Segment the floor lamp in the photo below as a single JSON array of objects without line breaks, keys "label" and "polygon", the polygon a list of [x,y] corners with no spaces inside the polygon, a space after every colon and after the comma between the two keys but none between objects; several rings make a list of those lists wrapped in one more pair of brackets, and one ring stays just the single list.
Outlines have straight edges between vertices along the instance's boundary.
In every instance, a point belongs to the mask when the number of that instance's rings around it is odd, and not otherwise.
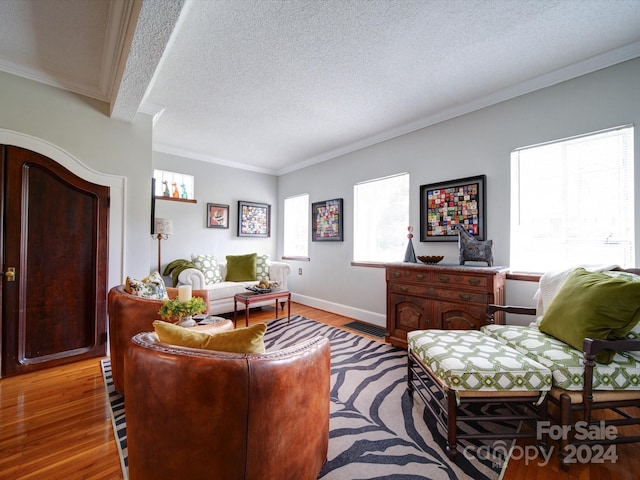
[{"label": "floor lamp", "polygon": [[152,237],[158,239],[158,272],[161,273],[161,240],[167,240],[169,236],[173,234],[173,228],[171,219],[159,218],[155,218],[154,223],[154,233]]}]

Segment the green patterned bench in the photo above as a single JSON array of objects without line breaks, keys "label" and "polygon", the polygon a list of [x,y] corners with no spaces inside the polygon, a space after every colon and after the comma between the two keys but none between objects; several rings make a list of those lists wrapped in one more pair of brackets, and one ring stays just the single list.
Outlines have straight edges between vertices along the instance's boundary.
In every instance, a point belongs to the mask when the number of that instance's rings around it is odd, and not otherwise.
[{"label": "green patterned bench", "polygon": [[[559,459],[561,467],[566,471],[577,448],[623,443],[640,442],[637,428],[640,424],[640,309],[640,269],[606,271],[602,269],[589,270],[580,267],[563,271],[546,272],[541,278],[536,298],[537,308],[493,305],[488,306],[488,324],[481,329],[486,336],[499,341],[536,361],[552,370],[552,387],[547,396],[548,403],[555,407],[549,409],[549,417],[566,433],[560,439]],[[496,312],[535,315],[538,319],[529,326],[503,325],[491,325]],[[615,433],[611,438],[591,438],[577,435],[578,422],[584,422],[594,429],[614,429]],[[596,411],[604,412],[599,416],[592,415]]]},{"label": "green patterned bench", "polygon": [[457,423],[466,421],[461,405],[484,403],[510,404],[515,413],[483,416],[472,420],[485,422],[529,420],[533,422],[546,416],[544,397],[551,387],[552,374],[550,369],[501,341],[478,331],[446,330],[421,330],[408,333],[408,389],[410,394],[417,393],[423,398],[425,404],[447,433],[449,455],[453,458],[456,452],[458,439],[495,439],[535,437],[535,427],[532,432],[520,431],[465,434]]},{"label": "green patterned bench", "polygon": [[[552,337],[533,327],[509,325],[488,325],[480,329],[483,333],[528,356],[551,369],[553,377],[553,386],[561,389],[573,391],[582,391],[584,387],[584,354],[563,342]],[[593,371],[593,390],[640,390],[640,361],[636,352],[617,352],[613,358],[613,362],[608,364],[595,363]]]}]

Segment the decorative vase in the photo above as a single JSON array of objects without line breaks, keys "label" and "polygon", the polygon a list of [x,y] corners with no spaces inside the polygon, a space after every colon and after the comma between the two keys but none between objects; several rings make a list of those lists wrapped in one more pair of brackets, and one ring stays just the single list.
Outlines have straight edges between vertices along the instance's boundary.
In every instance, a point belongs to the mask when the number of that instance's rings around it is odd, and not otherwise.
[{"label": "decorative vase", "polygon": [[193,319],[191,315],[187,315],[187,316],[182,317],[177,323],[178,326],[185,327],[192,327],[197,325],[196,321],[194,320]]}]

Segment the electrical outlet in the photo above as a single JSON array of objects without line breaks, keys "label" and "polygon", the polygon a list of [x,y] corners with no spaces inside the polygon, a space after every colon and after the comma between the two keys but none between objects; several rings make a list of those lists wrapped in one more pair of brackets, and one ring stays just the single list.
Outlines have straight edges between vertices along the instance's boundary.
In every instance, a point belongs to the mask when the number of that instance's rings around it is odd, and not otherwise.
[{"label": "electrical outlet", "polygon": [[298,271],[298,275],[302,275],[302,268],[299,268]]}]

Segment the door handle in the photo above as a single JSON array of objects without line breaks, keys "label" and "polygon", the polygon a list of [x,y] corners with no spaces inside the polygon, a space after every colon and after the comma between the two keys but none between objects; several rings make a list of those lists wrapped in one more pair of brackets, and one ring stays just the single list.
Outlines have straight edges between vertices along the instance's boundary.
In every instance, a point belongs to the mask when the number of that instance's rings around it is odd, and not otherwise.
[{"label": "door handle", "polygon": [[5,273],[6,280],[9,282],[14,282],[16,273],[15,272],[15,267],[8,267],[6,272]]}]

